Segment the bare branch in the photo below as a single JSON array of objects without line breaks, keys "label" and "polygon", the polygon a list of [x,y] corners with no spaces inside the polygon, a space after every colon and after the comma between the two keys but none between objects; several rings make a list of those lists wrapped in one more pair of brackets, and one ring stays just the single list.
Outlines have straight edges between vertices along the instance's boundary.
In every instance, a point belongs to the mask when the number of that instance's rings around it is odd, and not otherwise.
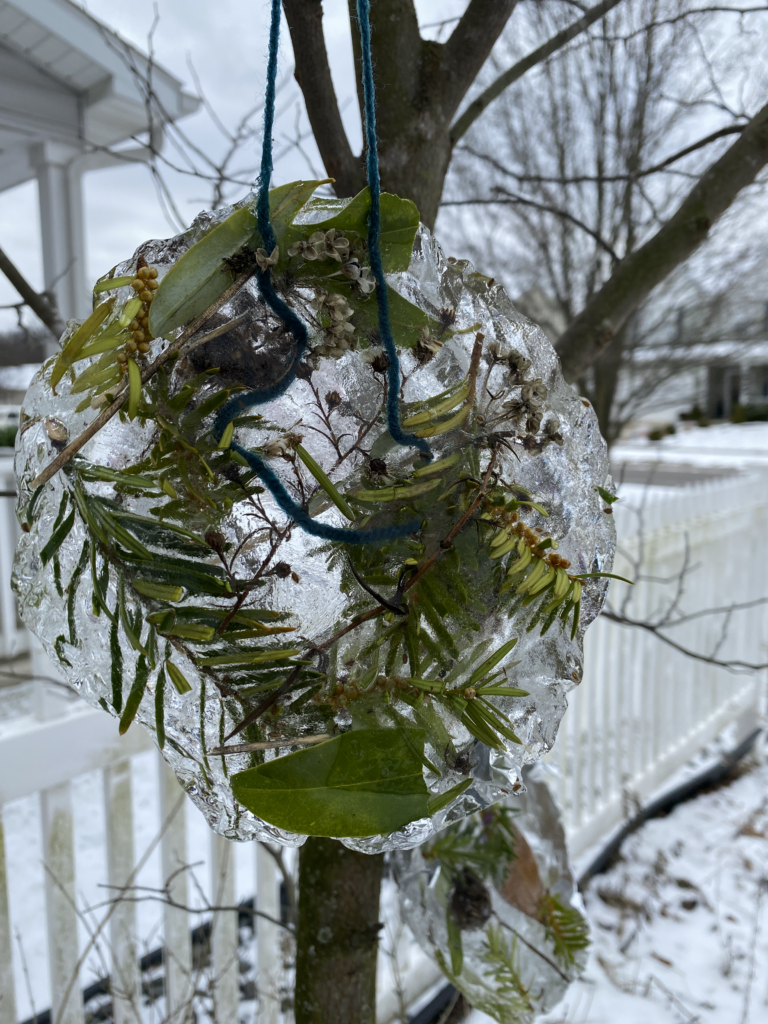
[{"label": "bare branch", "polygon": [[736,659],[730,660],[722,660],[688,648],[667,636],[661,631],[663,627],[647,621],[636,619],[605,609],[600,613],[602,617],[623,626],[642,629],[653,634],[657,638],[682,654],[695,660],[723,668],[734,673],[756,672],[768,669],[768,663],[751,663]]},{"label": "bare branch", "polygon": [[331,74],[322,26],[323,8],[319,0],[283,0],[283,6],[288,24],[295,56],[295,78],[302,92],[313,133],[328,175],[336,180],[336,193],[341,196],[353,196],[365,186],[365,176],[360,158],[354,155],[344,129]]},{"label": "bare branch", "polygon": [[63,332],[65,327],[50,296],[36,292],[3,250],[0,247],[0,270],[14,287],[25,303],[48,328],[57,341]]},{"label": "bare branch", "polygon": [[768,104],[751,119],[735,143],[708,169],[682,202],[674,215],[652,238],[618,264],[612,275],[561,336],[557,345],[566,378],[573,380],[580,376],[612,340],[620,326],[660,282],[677,267],[688,259],[706,240],[713,225],[731,205],[742,190],[754,181],[758,173],[768,162]]},{"label": "bare branch", "polygon": [[447,117],[452,117],[470,87],[481,70],[514,10],[518,0],[470,0],[461,19],[442,49],[442,61],[444,72],[441,82],[441,90],[448,90]]},{"label": "bare branch", "polygon": [[540,211],[552,214],[574,225],[594,239],[601,248],[610,255],[615,262],[619,264],[620,258],[614,249],[589,226],[568,211],[533,200],[526,197],[509,193],[499,188],[495,190],[504,198],[473,198],[462,200],[450,200],[441,203],[441,207],[476,205],[523,205],[531,207]]},{"label": "bare branch", "polygon": [[474,122],[482,113],[503,91],[520,78],[529,70],[543,61],[584,31],[612,8],[618,4],[621,0],[603,0],[586,12],[584,16],[554,36],[514,65],[501,75],[471,103],[451,128],[451,138],[453,146],[465,134]]}]

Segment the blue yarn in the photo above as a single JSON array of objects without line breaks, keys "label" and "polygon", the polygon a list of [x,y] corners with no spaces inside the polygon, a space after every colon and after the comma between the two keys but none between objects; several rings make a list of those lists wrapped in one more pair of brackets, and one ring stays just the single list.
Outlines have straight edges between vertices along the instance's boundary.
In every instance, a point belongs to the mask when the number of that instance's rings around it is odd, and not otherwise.
[{"label": "blue yarn", "polygon": [[428,443],[414,434],[404,432],[400,426],[399,403],[400,375],[398,358],[390,321],[387,288],[379,244],[380,226],[380,194],[381,190],[376,132],[375,93],[372,62],[369,14],[370,8],[369,0],[357,0],[357,13],[360,31],[364,98],[367,177],[371,200],[368,222],[368,246],[371,269],[377,285],[378,322],[382,343],[389,361],[387,407],[389,433],[398,445],[416,447],[431,459],[433,454]]},{"label": "blue yarn", "polygon": [[398,526],[375,528],[365,531],[344,529],[330,526],[316,521],[293,500],[278,477],[267,463],[257,455],[234,441],[230,447],[244,457],[268,489],[281,509],[295,521],[302,529],[311,534],[327,540],[348,543],[375,543],[394,539],[421,530],[421,521],[417,519]]},{"label": "blue yarn", "polygon": [[[305,531],[322,539],[350,544],[375,543],[402,537],[420,530],[421,523],[418,519],[402,525],[365,530],[341,529],[317,522],[293,500],[278,477],[266,462],[257,455],[233,441],[229,446],[243,457],[268,489],[280,508]],[[272,401],[286,392],[296,378],[296,370],[308,347],[308,333],[305,325],[299,317],[275,291],[269,268],[257,271],[257,281],[260,293],[265,302],[289,329],[296,343],[292,364],[281,380],[271,387],[231,398],[218,413],[213,428],[214,437],[218,440],[229,423],[248,408]],[[270,220],[269,188],[273,167],[272,136],[274,122],[281,0],[272,0],[264,116],[262,154],[256,210],[258,227],[265,250],[270,254],[277,244]],[[393,423],[401,437],[407,437],[400,431],[396,389],[393,393],[392,369],[394,365],[395,388],[399,390],[399,373],[396,354],[390,332],[390,395],[394,394],[395,420],[391,418],[392,400],[389,404],[390,434],[398,439],[392,428]],[[376,251],[378,255],[378,226],[375,233]],[[378,190],[376,205],[378,225]],[[377,290],[386,293],[386,287]],[[381,303],[379,310],[381,323]]]}]

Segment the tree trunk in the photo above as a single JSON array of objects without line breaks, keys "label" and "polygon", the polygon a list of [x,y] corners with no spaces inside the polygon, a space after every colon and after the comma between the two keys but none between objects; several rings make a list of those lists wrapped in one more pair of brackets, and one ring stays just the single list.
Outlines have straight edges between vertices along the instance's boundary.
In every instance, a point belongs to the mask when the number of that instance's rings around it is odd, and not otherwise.
[{"label": "tree trunk", "polygon": [[613,421],[612,414],[619,376],[624,360],[626,323],[619,331],[610,346],[600,354],[592,367],[593,379],[591,385],[583,391],[591,400],[595,410],[602,435],[609,447],[616,441],[621,425]]},{"label": "tree trunk", "polygon": [[352,851],[333,839],[310,837],[300,851],[299,870],[299,914],[295,995],[295,1024],[376,1024],[376,972],[379,929],[379,897],[384,855],[368,855]]}]

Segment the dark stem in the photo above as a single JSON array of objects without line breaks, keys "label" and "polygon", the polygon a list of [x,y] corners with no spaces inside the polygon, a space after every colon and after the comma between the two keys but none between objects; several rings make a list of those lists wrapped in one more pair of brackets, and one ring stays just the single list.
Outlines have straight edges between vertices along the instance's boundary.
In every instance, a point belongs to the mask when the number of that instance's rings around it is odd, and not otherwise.
[{"label": "dark stem", "polygon": [[294,1011],[296,1024],[376,1024],[376,970],[378,949],[380,888],[384,855],[368,855],[349,850],[336,840],[311,836],[300,850],[299,869],[299,920],[297,934],[296,972]]}]

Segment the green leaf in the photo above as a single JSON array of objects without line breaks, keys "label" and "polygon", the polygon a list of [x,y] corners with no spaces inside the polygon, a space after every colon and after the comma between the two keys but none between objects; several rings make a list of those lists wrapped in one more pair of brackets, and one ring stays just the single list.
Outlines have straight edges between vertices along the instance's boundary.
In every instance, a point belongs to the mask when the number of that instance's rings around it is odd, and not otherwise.
[{"label": "green leaf", "polygon": [[468,685],[471,686],[478,682],[492,670],[496,668],[510,652],[517,642],[517,637],[515,637],[504,644],[494,653],[484,660],[481,666],[472,673]]},{"label": "green leaf", "polygon": [[135,278],[134,274],[113,278],[102,278],[96,284],[93,289],[93,294],[98,294],[130,285]]},{"label": "green leaf", "polygon": [[114,615],[110,629],[111,680],[112,690],[112,703],[115,710],[118,714],[122,712],[123,702],[122,692],[123,664],[122,651],[119,641],[119,625],[118,614]]},{"label": "green leaf", "polygon": [[613,495],[608,491],[605,488],[597,486],[595,489],[603,500],[608,504],[611,505],[619,499],[617,495]]},{"label": "green leaf", "polygon": [[409,744],[397,729],[366,729],[343,734],[330,740],[234,775],[231,783],[236,798],[247,808],[275,826],[304,834],[329,837],[368,836],[390,832],[428,814],[428,791],[422,776],[422,764],[413,747],[423,750],[424,732],[412,729]]},{"label": "green leaf", "polygon": [[111,311],[115,301],[114,297],[100,304],[74,333],[64,347],[58,357],[51,373],[50,386],[55,395],[56,387],[80,351],[93,335]]},{"label": "green leaf", "polygon": [[461,930],[458,925],[454,920],[450,912],[450,907],[446,907],[446,913],[447,935],[449,948],[451,959],[451,966],[453,974],[457,976],[461,974],[463,967],[463,958],[462,937]]},{"label": "green leaf", "polygon": [[166,661],[165,667],[178,693],[181,695],[191,691],[192,687],[179,668],[170,661]]},{"label": "green leaf", "polygon": [[[380,197],[380,212],[381,228],[379,238],[384,273],[390,273],[407,270],[410,262],[415,235],[419,225],[419,211],[413,202],[388,193],[382,193]],[[367,237],[370,206],[370,190],[366,187],[338,213],[326,220],[311,225],[311,231],[326,231],[334,227],[341,232],[354,232],[363,238]]]},{"label": "green leaf", "polygon": [[287,659],[300,653],[300,647],[290,649],[267,649],[238,652],[234,651],[226,654],[202,658],[198,659],[201,666],[218,667],[233,665],[248,665]]},{"label": "green leaf", "polygon": [[127,407],[127,413],[130,420],[134,419],[138,411],[139,404],[141,397],[141,373],[135,361],[129,358],[127,361],[129,384],[129,397]]},{"label": "green leaf", "polygon": [[612,573],[600,572],[594,572],[592,573],[588,573],[572,575],[573,580],[574,579],[607,578],[614,579],[624,582],[630,585],[634,585],[633,581],[631,581],[621,576]]},{"label": "green leaf", "polygon": [[48,541],[42,549],[40,557],[43,565],[47,564],[53,556],[59,549],[71,530],[75,520],[75,513],[74,509],[70,514],[54,531]]},{"label": "green leaf", "polygon": [[[294,218],[305,205],[313,193],[320,185],[330,183],[331,179],[301,180],[283,185],[271,190],[269,194],[270,204],[270,220],[278,244],[284,249],[298,237],[304,237],[308,229],[310,233],[322,229],[319,225],[302,225],[298,235],[293,224]],[[284,260],[287,253],[281,253]]]},{"label": "green leaf", "polygon": [[312,456],[299,443],[295,448],[296,453],[312,475],[343,515],[350,520],[354,520],[356,517],[343,497],[327,475]]},{"label": "green leaf", "polygon": [[158,745],[161,750],[164,748],[165,742],[164,709],[164,692],[166,679],[165,670],[161,667],[156,684],[155,697],[156,732],[158,741]]},{"label": "green leaf", "polygon": [[255,213],[249,204],[238,209],[185,252],[162,279],[150,307],[150,333],[156,337],[162,337],[203,313],[233,282],[233,273],[224,260],[231,257],[247,243],[253,242],[256,225]]},{"label": "green leaf", "polygon": [[147,686],[149,669],[145,658],[143,654],[138,657],[135,679],[125,704],[124,710],[119,723],[119,734],[124,735],[132,723],[137,712]]},{"label": "green leaf", "polygon": [[469,788],[474,782],[474,778],[468,778],[454,786],[444,793],[435,796],[429,799],[428,804],[429,813],[434,814],[445,807]]}]

